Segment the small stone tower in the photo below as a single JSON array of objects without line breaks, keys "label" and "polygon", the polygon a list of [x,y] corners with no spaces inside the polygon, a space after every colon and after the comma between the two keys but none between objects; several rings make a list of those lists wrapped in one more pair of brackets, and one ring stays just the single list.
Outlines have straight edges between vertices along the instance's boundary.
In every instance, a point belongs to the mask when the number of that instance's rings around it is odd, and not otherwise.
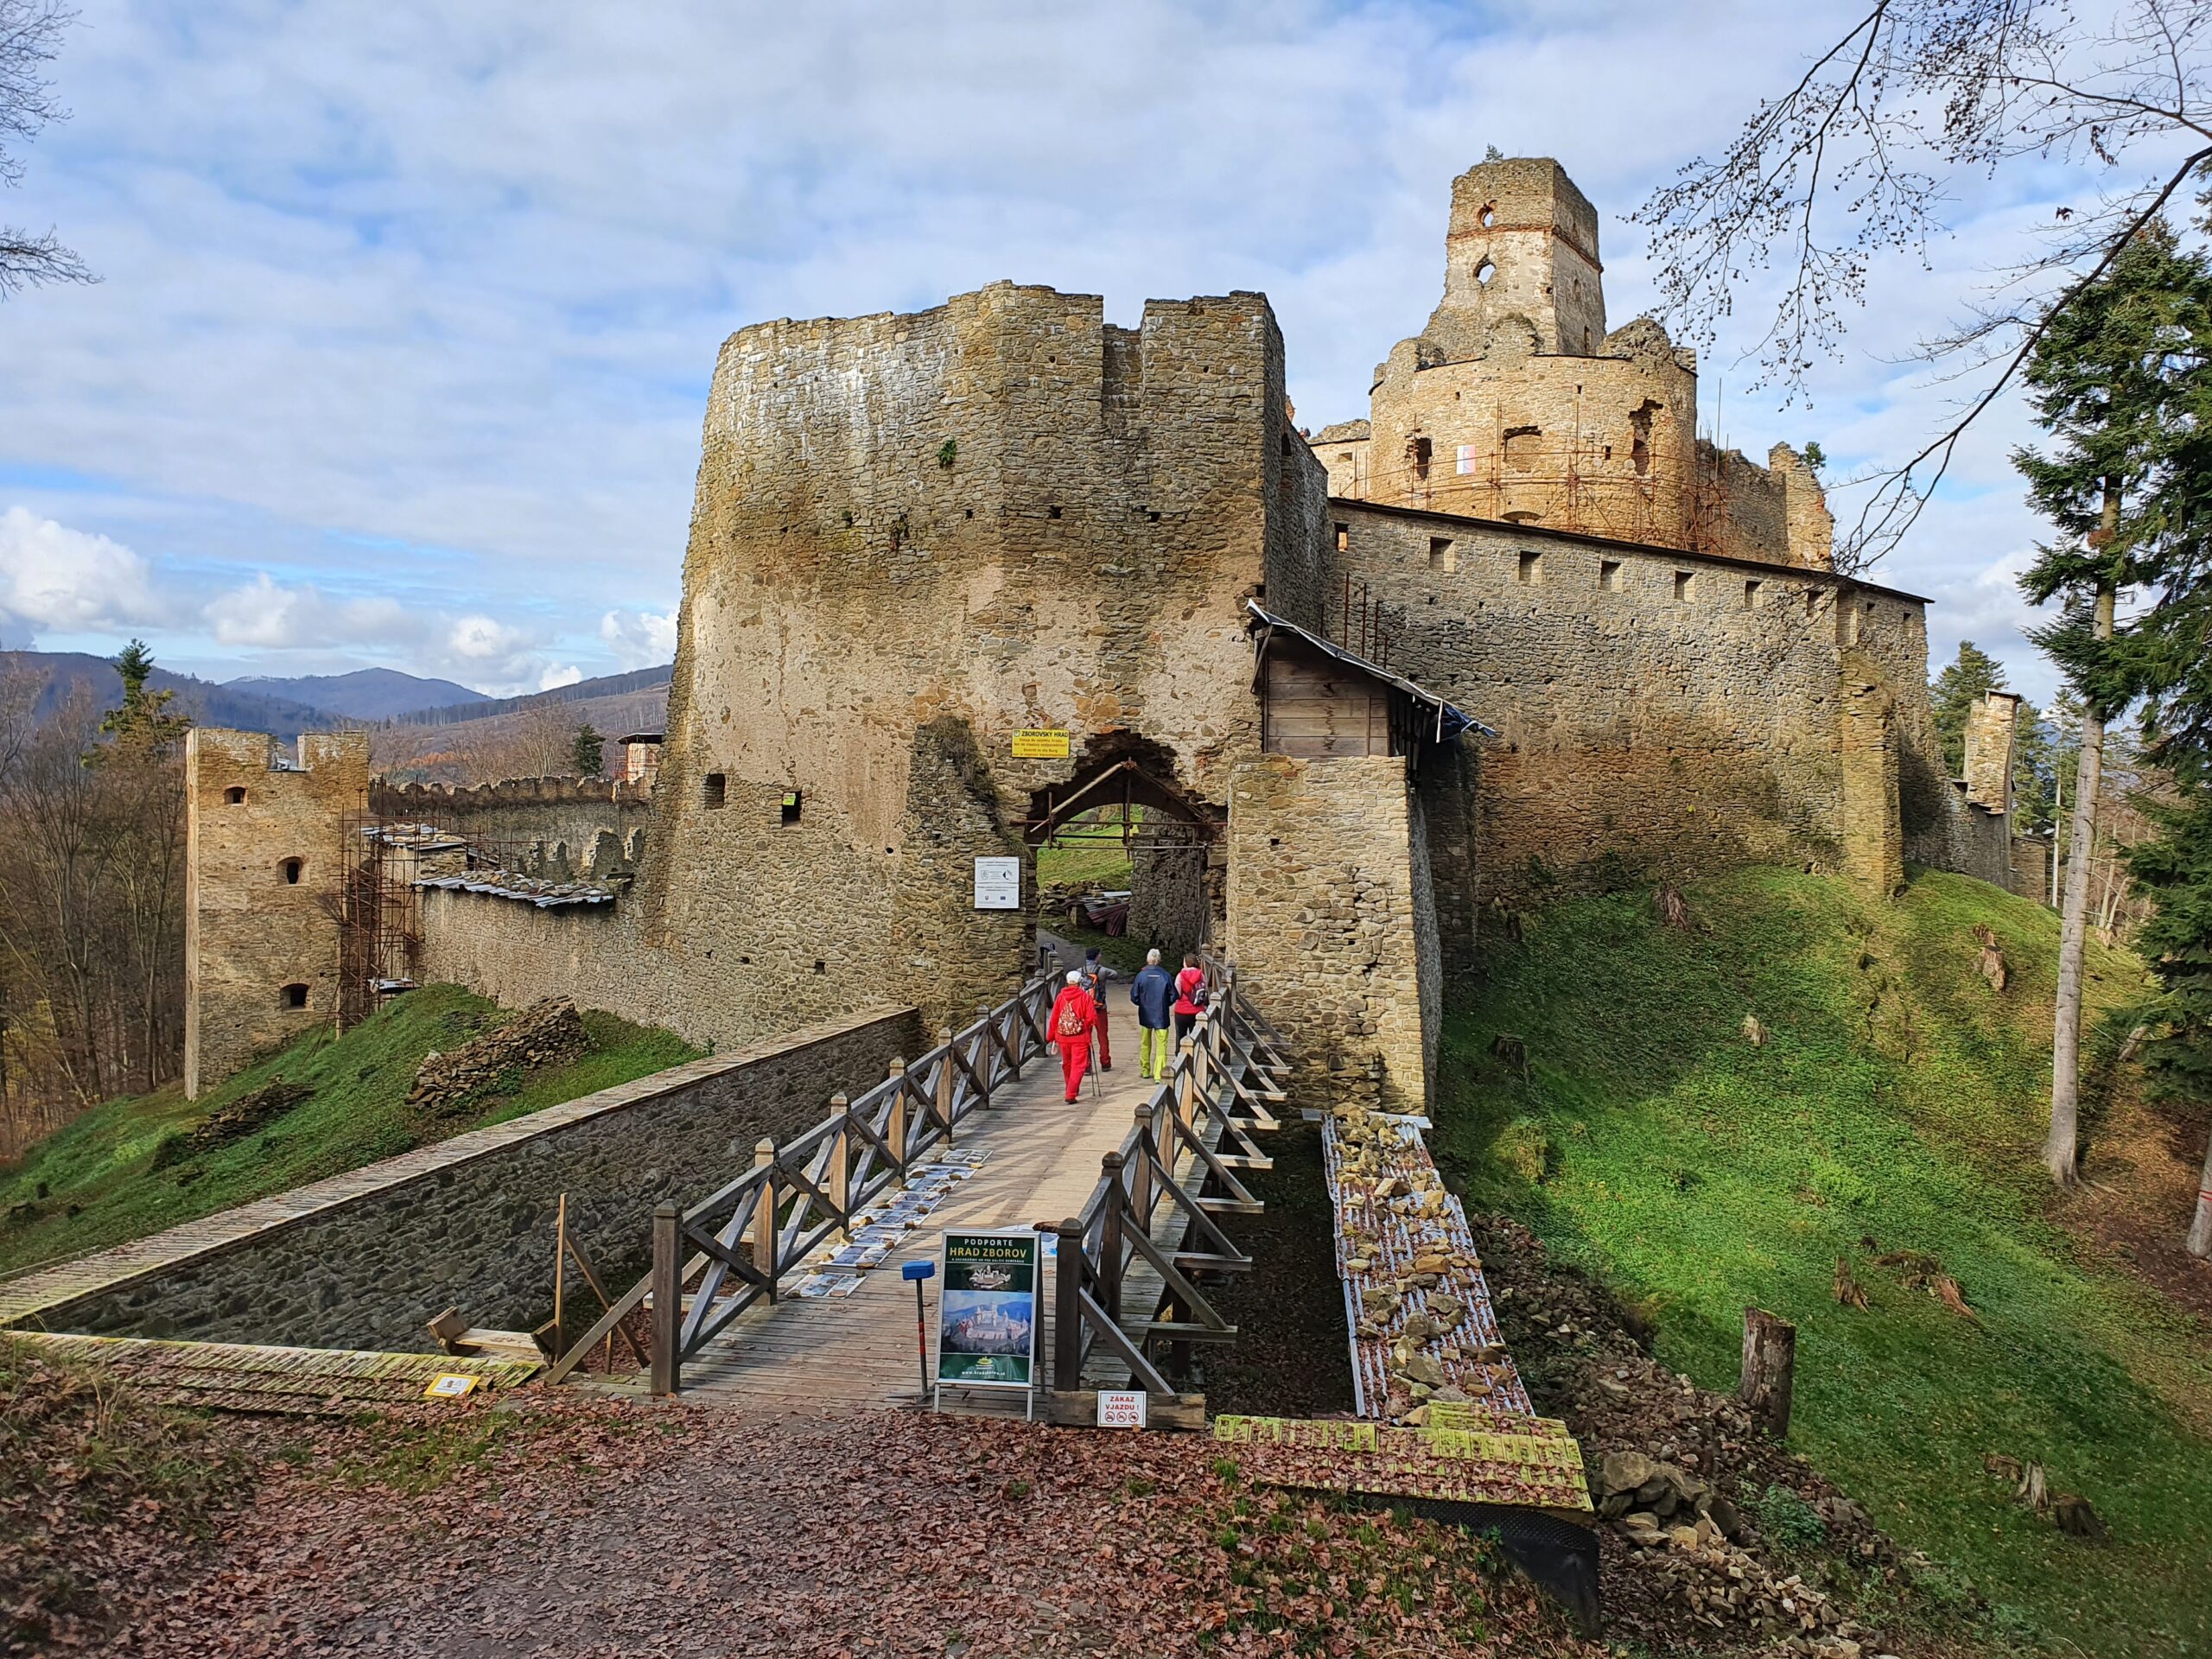
[{"label": "small stone tower", "polygon": [[345,819],[367,811],[370,753],[365,733],[302,734],[293,756],[264,734],[200,728],[188,734],[186,753],[187,826],[185,1094],[192,1099],[247,1065],[257,1052],[336,1018],[339,1006],[339,912],[346,867]]},{"label": "small stone tower", "polygon": [[1509,316],[1525,318],[1535,331],[1535,348],[1539,353],[1591,356],[1602,347],[1606,332],[1596,211],[1554,159],[1518,156],[1479,163],[1455,179],[1446,239],[1446,268],[1444,296],[1423,332],[1452,359],[1481,356],[1493,325]]}]

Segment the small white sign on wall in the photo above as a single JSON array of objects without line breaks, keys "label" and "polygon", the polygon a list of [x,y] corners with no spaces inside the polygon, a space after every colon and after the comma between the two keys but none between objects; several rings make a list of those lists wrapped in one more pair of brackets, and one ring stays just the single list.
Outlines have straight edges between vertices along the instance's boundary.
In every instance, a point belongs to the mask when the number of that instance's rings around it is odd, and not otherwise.
[{"label": "small white sign on wall", "polygon": [[1096,1426],[1103,1428],[1143,1429],[1147,1425],[1148,1396],[1141,1390],[1101,1390],[1096,1396]]},{"label": "small white sign on wall", "polygon": [[1020,906],[1020,859],[1017,856],[977,857],[975,861],[975,907],[979,910],[1019,910]]}]

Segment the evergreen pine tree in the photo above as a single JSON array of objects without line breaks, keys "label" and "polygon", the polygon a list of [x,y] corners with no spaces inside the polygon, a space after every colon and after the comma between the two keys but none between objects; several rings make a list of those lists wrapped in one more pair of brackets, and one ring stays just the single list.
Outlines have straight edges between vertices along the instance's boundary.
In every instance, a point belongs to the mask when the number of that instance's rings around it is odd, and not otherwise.
[{"label": "evergreen pine tree", "polygon": [[1937,731],[1949,777],[1962,776],[1964,734],[1969,709],[1977,698],[2006,687],[2004,666],[1970,641],[1961,641],[1955,658],[1931,683],[1930,691]]},{"label": "evergreen pine tree", "polygon": [[2069,1185],[2077,1176],[2082,972],[2105,724],[2131,701],[2130,675],[2112,644],[2120,598],[2154,575],[2163,505],[2157,486],[2169,475],[2184,414],[2172,348],[2196,329],[2211,283],[2202,260],[2180,250],[2171,227],[2154,224],[2123,249],[2107,274],[2049,321],[2024,373],[2039,422],[2055,440],[2049,453],[2022,448],[2014,461],[2029,480],[2031,499],[2062,533],[2021,579],[2022,590],[2035,604],[2060,601],[2060,620],[2032,636],[2057,662],[2083,703],[2061,924],[2050,1122],[2044,1160],[2056,1181]]},{"label": "evergreen pine tree", "polygon": [[571,756],[572,766],[579,776],[594,777],[600,774],[603,762],[604,739],[588,721],[580,724],[575,735]]}]

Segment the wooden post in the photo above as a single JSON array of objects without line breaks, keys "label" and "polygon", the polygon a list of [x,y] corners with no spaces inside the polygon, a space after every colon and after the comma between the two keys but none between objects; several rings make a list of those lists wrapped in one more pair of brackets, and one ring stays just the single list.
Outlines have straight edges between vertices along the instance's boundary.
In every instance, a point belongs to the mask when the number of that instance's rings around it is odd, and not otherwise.
[{"label": "wooden post", "polygon": [[1124,1198],[1121,1188],[1122,1155],[1116,1151],[1105,1154],[1102,1160],[1102,1173],[1109,1188],[1103,1216],[1100,1271],[1100,1302],[1109,1318],[1119,1323],[1122,1272],[1122,1227]]},{"label": "wooden post", "polygon": [[772,1140],[764,1137],[756,1143],[755,1168],[769,1171],[763,1179],[753,1224],[753,1252],[756,1268],[768,1278],[768,1296],[771,1302],[776,1300],[777,1188],[772,1166],[774,1161],[774,1147]]},{"label": "wooden post", "polygon": [[556,1358],[566,1351],[565,1331],[563,1325],[563,1289],[566,1249],[566,1194],[564,1191],[559,1196],[556,1210],[556,1241],[552,1320],[554,1338],[554,1354]]},{"label": "wooden post", "polygon": [[830,1098],[831,1115],[840,1124],[831,1143],[831,1155],[828,1172],[830,1195],[839,1214],[838,1239],[849,1243],[851,1235],[848,1221],[849,1211],[851,1116],[849,1096],[840,1092]]},{"label": "wooden post", "polygon": [[1741,1377],[1738,1396],[1749,1410],[1755,1426],[1774,1440],[1785,1438],[1792,1411],[1796,1330],[1793,1325],[1755,1307],[1745,1308]]},{"label": "wooden post", "polygon": [[1001,1012],[993,1014],[995,1031],[1002,1014],[1005,1021],[1002,1040],[1011,1079],[1019,1081],[1026,1049],[1025,1025],[1018,993],[1017,997]]},{"label": "wooden post", "polygon": [[1137,1225],[1149,1230],[1151,1170],[1143,1155],[1148,1147],[1156,1157],[1159,1149],[1154,1139],[1157,1132],[1152,1106],[1140,1103],[1134,1110],[1137,1134],[1137,1163],[1131,1175],[1131,1211]]},{"label": "wooden post", "polygon": [[[909,1097],[905,1081],[905,1064],[902,1058],[893,1058],[888,1064],[887,1078],[893,1086],[892,1091],[894,1099],[903,1104]],[[924,1139],[927,1140],[926,1131],[929,1127],[925,1121]]]},{"label": "wooden post", "polygon": [[678,1342],[682,1319],[682,1267],[679,1213],[673,1201],[662,1201],[654,1211],[652,1235],[652,1392],[656,1395],[675,1395],[680,1385]]},{"label": "wooden post", "polygon": [[943,1051],[936,1082],[936,1100],[938,1111],[945,1124],[948,1145],[951,1144],[957,1103],[957,1070],[952,1046],[953,1033],[949,1027],[939,1031],[939,1045]]},{"label": "wooden post", "polygon": [[905,1090],[901,1089],[892,1093],[887,1125],[887,1138],[895,1154],[894,1179],[901,1187],[906,1184],[906,1163],[909,1152],[909,1103]]},{"label": "wooden post", "polygon": [[1052,1386],[1060,1391],[1080,1388],[1082,1313],[1079,1301],[1083,1272],[1082,1230],[1079,1221],[1071,1217],[1058,1224],[1055,1273],[1055,1332]]},{"label": "wooden post", "polygon": [[1174,1071],[1176,1091],[1175,1107],[1180,1120],[1186,1128],[1194,1123],[1194,1096],[1198,1064],[1195,1033],[1182,1039],[1179,1051],[1183,1065]]}]

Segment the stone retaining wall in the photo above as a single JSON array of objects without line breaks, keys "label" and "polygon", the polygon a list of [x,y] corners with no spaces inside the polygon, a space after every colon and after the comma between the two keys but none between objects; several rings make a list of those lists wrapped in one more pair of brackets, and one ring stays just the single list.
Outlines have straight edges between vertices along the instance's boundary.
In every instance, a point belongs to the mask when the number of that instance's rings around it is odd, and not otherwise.
[{"label": "stone retaining wall", "polygon": [[[648,1265],[651,1211],[662,1198],[693,1203],[750,1166],[759,1138],[787,1138],[825,1116],[832,1093],[856,1093],[883,1077],[891,1058],[921,1052],[921,1031],[912,1009],[874,1010],[677,1067],[0,1286],[0,1324],[92,1334],[389,1350],[429,1350],[425,1322],[452,1304],[475,1326],[527,1330],[550,1315],[556,1199],[568,1193],[569,1222],[613,1295],[630,1285]],[[595,1314],[597,1306],[572,1274],[574,1291]]]}]

